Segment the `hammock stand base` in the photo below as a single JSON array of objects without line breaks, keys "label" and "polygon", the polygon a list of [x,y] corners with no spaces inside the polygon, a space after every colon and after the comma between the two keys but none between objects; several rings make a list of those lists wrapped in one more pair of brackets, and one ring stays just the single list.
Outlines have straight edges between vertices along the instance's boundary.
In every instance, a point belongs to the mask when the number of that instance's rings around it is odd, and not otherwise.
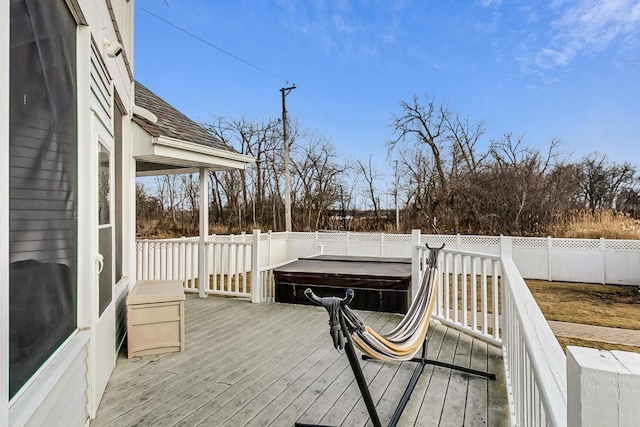
[{"label": "hammock stand base", "polygon": [[[388,424],[389,427],[395,427],[397,424],[426,365],[434,365],[480,376],[495,380],[496,376],[494,373],[485,372],[426,358],[427,339],[422,345],[421,357],[410,359],[410,361],[418,363],[406,388]],[[360,364],[341,310],[339,311],[340,325],[346,340],[344,348],[357,383],[364,401],[373,426],[378,427],[382,426],[369,389]],[[331,427],[322,425],[301,423],[296,422],[294,427]],[[362,355],[362,360],[376,360],[366,355]]]}]

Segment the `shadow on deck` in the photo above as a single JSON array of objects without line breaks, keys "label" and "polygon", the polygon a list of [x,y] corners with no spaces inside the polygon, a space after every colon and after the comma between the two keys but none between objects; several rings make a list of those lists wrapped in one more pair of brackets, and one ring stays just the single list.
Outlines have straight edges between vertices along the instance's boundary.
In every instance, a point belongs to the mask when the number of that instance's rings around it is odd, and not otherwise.
[{"label": "shadow on deck", "polygon": [[[319,307],[267,303],[253,305],[245,301],[212,297],[204,299],[188,296],[186,302],[186,352],[127,359],[123,354],[118,359],[92,427],[108,425],[201,426],[225,425],[232,426],[292,426],[296,421],[329,425],[370,425],[367,412],[345,355],[333,348],[328,331],[328,321],[326,311]],[[496,373],[499,379],[493,381],[428,364],[400,421],[401,426],[437,426],[508,425],[508,407],[501,350],[442,325],[431,325],[428,358]],[[383,425],[388,422],[413,371],[414,363],[382,363],[375,361],[362,361],[362,366]],[[398,315],[370,312],[358,312],[362,319],[376,330],[391,329],[400,319]]]}]

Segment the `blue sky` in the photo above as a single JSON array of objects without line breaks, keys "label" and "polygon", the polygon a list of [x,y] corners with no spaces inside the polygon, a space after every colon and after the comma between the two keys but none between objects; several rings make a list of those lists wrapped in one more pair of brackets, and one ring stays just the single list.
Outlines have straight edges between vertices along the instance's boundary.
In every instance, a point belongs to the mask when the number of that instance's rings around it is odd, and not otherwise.
[{"label": "blue sky", "polygon": [[[287,97],[287,108],[304,129],[317,131],[330,139],[341,157],[367,161],[370,155],[383,170],[392,114],[400,114],[399,101],[426,94],[448,103],[452,110],[486,126],[484,145],[508,132],[521,136],[528,145],[546,147],[553,137],[562,140],[562,150],[576,159],[597,150],[617,162],[629,161],[640,167],[640,2],[636,0],[437,0],[366,0],[352,1],[309,0],[219,1],[197,0],[137,0],[135,4],[135,78],[195,121],[208,122],[215,116],[260,121],[281,116],[280,88],[294,82],[298,88]],[[237,60],[163,22],[152,13],[253,65]]]}]

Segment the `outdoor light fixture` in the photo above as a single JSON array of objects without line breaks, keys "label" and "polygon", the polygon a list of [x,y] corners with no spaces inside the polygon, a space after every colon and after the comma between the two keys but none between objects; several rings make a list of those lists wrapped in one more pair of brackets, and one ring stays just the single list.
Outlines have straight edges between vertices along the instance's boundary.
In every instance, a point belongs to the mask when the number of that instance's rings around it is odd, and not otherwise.
[{"label": "outdoor light fixture", "polygon": [[122,53],[123,49],[122,45],[121,44],[117,42],[113,42],[113,43],[105,36],[103,36],[103,45],[105,52],[109,57],[114,58],[118,56]]}]

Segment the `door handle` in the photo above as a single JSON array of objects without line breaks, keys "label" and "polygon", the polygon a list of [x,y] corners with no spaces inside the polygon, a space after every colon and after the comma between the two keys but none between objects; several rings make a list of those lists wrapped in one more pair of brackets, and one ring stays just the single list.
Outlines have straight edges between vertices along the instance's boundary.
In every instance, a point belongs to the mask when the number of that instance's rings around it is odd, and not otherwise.
[{"label": "door handle", "polygon": [[98,253],[96,257],[96,261],[98,264],[98,274],[99,274],[103,271],[104,265],[104,257],[102,254]]}]

